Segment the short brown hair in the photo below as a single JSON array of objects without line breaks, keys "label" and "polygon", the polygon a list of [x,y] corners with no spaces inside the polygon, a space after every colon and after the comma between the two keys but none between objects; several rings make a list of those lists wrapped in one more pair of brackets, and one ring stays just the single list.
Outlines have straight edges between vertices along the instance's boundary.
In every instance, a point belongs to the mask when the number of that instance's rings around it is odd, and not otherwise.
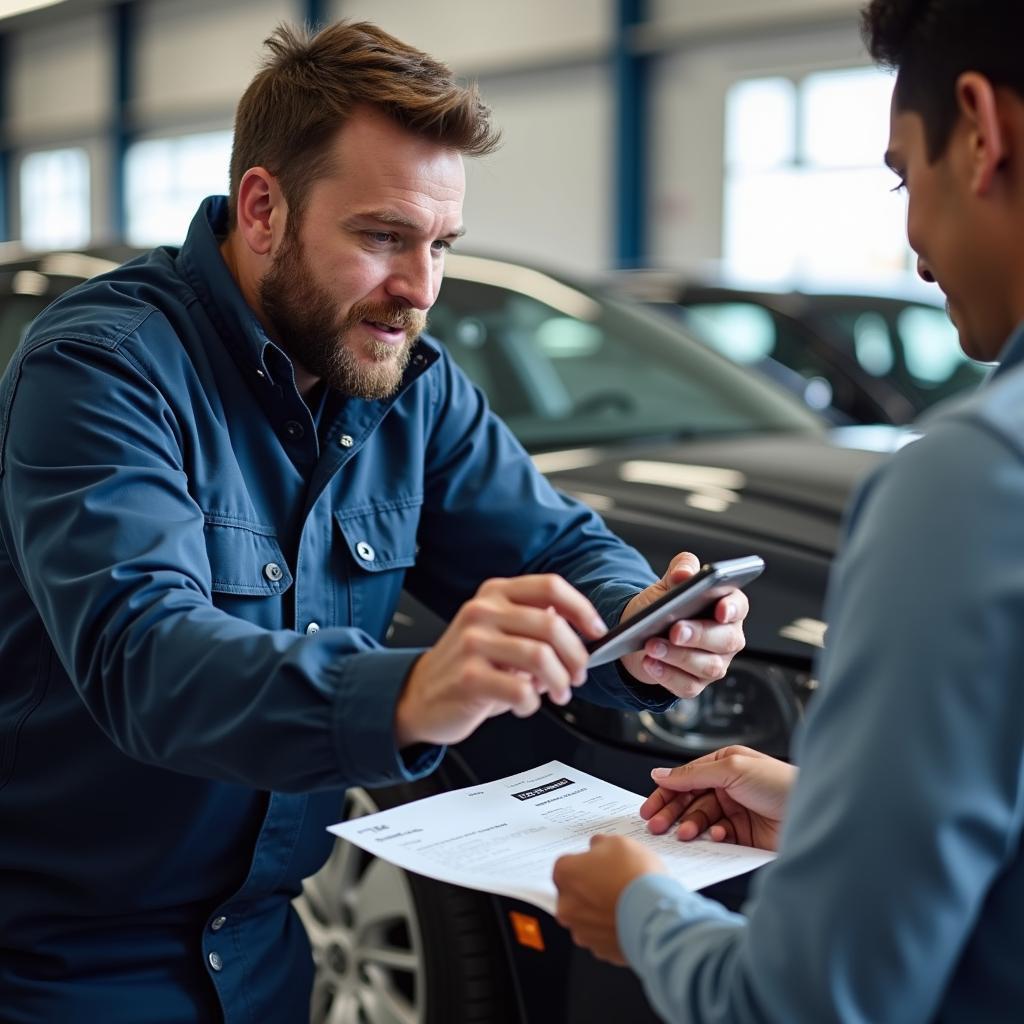
[{"label": "short brown hair", "polygon": [[329,172],[328,146],[358,105],[373,105],[413,133],[472,156],[482,156],[496,149],[500,136],[490,123],[490,109],[482,102],[475,84],[461,85],[447,66],[392,36],[371,23],[341,21],[314,34],[282,23],[264,43],[271,52],[238,103],[230,168],[230,227],[235,227],[239,186],[244,173],[253,166],[265,166],[278,180],[291,213],[301,215],[309,185]]}]

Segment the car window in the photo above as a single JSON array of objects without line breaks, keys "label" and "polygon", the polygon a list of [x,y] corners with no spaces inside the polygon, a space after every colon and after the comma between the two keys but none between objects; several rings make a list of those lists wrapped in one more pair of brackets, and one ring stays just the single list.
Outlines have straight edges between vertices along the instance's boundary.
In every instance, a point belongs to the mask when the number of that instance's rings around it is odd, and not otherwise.
[{"label": "car window", "polygon": [[851,330],[854,344],[854,352],[858,363],[866,372],[876,377],[884,377],[892,371],[894,364],[894,354],[888,326],[884,317],[877,312],[865,312],[853,318]]},{"label": "car window", "polygon": [[962,369],[979,380],[986,372],[967,358],[960,346],[957,332],[944,310],[923,306],[908,306],[900,312],[897,318],[897,327],[902,341],[907,369],[916,381],[924,387],[937,387],[943,385]]},{"label": "car window", "polygon": [[771,313],[767,309],[750,303],[738,302],[708,303],[692,303],[686,307],[687,321],[699,335],[724,355],[736,362],[747,365],[755,364],[772,355],[776,345],[776,327]]},{"label": "car window", "polygon": [[442,342],[527,447],[535,449],[660,435],[681,436],[759,431],[821,431],[823,423],[794,398],[717,355],[674,324],[642,309],[569,286],[533,271],[521,286],[513,275],[508,285],[493,282],[502,275],[494,269],[514,265],[463,258],[462,266],[484,281],[461,276],[454,258],[428,322],[428,331]]},{"label": "car window", "polygon": [[876,419],[880,412],[863,391],[860,382],[841,366],[839,357],[798,321],[757,301],[687,301],[684,311],[684,322],[700,338],[735,362],[752,366],[770,379],[801,397],[805,405],[841,423]]}]

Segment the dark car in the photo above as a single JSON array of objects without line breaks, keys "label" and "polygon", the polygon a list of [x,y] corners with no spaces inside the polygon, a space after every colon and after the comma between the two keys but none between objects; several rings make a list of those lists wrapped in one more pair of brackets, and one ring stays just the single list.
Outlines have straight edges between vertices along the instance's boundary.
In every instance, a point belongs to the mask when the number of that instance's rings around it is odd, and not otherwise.
[{"label": "dark car", "polygon": [[693,282],[660,272],[638,271],[619,274],[613,282],[623,293],[652,304],[680,320],[692,332],[733,361],[753,367],[800,395],[806,403],[839,423],[909,423],[934,404],[978,385],[988,369],[968,359],[960,349],[956,332],[943,307],[932,299],[910,294],[900,296],[845,293],[775,292]]},{"label": "dark car", "polygon": [[[746,647],[726,678],[662,715],[605,709],[578,698],[564,708],[548,705],[530,719],[495,718],[449,752],[437,774],[414,784],[373,791],[349,790],[338,817],[360,815],[419,796],[497,778],[556,758],[641,794],[648,790],[651,767],[677,763],[735,741],[783,756],[813,689],[812,658],[824,638],[823,596],[843,506],[853,486],[879,458],[876,453],[839,446],[827,424],[787,393],[722,357],[661,315],[520,264],[452,254],[429,328],[484,391],[554,484],[600,511],[613,530],[640,549],[659,571],[681,549],[692,549],[708,561],[758,553],[768,567],[752,588]],[[638,1024],[656,1020],[633,977],[575,949],[552,919],[528,905],[434,882],[402,871],[339,841],[325,868],[308,880],[296,904],[310,935],[318,968],[312,1019],[337,1024],[468,1024],[472,1022],[550,1024],[628,1019]],[[48,256],[0,270],[1,344],[19,336],[28,318],[75,279],[72,256]],[[420,605],[404,598],[392,625],[390,641],[404,647],[431,643],[444,624]],[[742,883],[724,883],[715,893],[732,905],[742,897]],[[96,262],[80,264],[84,273],[101,269]]]},{"label": "dark car", "polygon": [[[837,541],[840,512],[854,483],[878,460],[874,453],[838,447],[828,424],[795,399],[695,341],[684,329],[643,308],[519,264],[453,255],[428,327],[479,385],[556,485],[599,510],[611,527],[661,568],[681,548],[692,548],[708,560],[760,553],[769,567],[752,589],[747,648],[726,679],[661,716],[600,708],[577,698],[566,709],[549,706],[529,721],[496,718],[450,752],[437,775],[416,785],[348,796],[347,813],[356,814],[417,796],[500,777],[556,758],[638,792],[648,791],[650,767],[679,762],[736,741],[783,756],[815,684],[810,664],[826,630],[821,610],[826,577]],[[327,867],[307,883],[303,915],[319,949],[320,973],[314,1007],[322,1020],[571,1022],[655,1020],[633,978],[573,948],[558,925],[533,907],[420,879],[339,842]],[[394,622],[394,643],[428,642],[443,625],[423,608],[404,602]],[[741,899],[743,887],[725,885],[716,894],[732,904]],[[393,1018],[384,1007],[391,1003],[402,1008]]]},{"label": "dark car", "polygon": [[886,377],[914,404],[916,411],[920,413],[947,399],[976,388],[989,373],[991,366],[970,360],[961,350],[957,333],[944,306],[908,297],[823,293],[794,295],[791,300],[793,315],[828,337],[835,338],[839,346],[856,358],[864,371],[876,377]]}]

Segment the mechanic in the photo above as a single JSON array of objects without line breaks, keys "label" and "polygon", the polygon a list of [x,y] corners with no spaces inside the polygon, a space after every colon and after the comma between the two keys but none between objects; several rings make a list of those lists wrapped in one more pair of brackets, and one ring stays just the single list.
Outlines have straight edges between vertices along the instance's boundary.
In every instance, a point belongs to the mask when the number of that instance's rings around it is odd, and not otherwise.
[{"label": "mechanic", "polygon": [[[366,23],[338,23],[311,37],[283,26],[268,40],[270,55],[238,106],[228,196],[204,201],[180,250],[161,248],[70,292],[47,309],[28,331],[0,386],[0,952],[0,1015],[7,1024],[23,1022],[294,1022],[307,1019],[313,967],[306,935],[289,902],[327,857],[344,789],[419,779],[435,769],[445,750],[493,715],[535,713],[544,695],[563,705],[586,678],[584,643],[697,569],[696,557],[680,553],[661,580],[586,507],[555,492],[443,349],[420,332],[440,286],[447,248],[463,233],[464,157],[488,154],[498,139],[475,88],[458,85],[448,68]],[[719,601],[710,620],[677,624],[670,640],[591,674],[584,693],[599,704],[659,709],[721,677],[741,643],[747,600],[736,592]],[[403,585],[451,623],[430,650],[385,649],[382,644]]]},{"label": "mechanic", "polygon": [[713,837],[773,848],[781,825],[778,859],[761,872],[744,916],[730,913],[659,874],[660,861],[642,846],[606,836],[588,852],[557,863],[558,915],[578,941],[607,959],[631,964],[666,1021],[890,1022],[1019,1020],[1024,1002],[1024,684],[1024,535],[1024,71],[1019,52],[1024,13],[1020,0],[874,0],[863,13],[864,37],[875,60],[897,71],[886,160],[909,195],[907,230],[921,277],[942,287],[964,351],[976,360],[1001,362],[992,380],[967,402],[927,425],[926,436],[900,451],[867,481],[850,510],[847,540],[834,572],[828,607],[829,639],[819,667],[821,683],[796,748],[800,770],[748,750],[730,749],[674,771],[655,770],[658,787],[641,810],[656,834],[678,824],[680,838],[691,839],[711,823]]}]

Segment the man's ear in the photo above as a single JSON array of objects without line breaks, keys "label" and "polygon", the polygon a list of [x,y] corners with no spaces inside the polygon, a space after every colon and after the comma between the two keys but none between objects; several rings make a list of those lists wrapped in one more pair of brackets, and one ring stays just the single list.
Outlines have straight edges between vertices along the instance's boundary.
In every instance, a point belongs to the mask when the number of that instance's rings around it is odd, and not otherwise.
[{"label": "man's ear", "polygon": [[999,100],[991,81],[982,74],[975,72],[965,72],[958,77],[955,88],[959,113],[966,121],[970,145],[971,189],[978,196],[990,192],[997,173],[1004,164],[1009,155],[1009,125],[1002,119]]},{"label": "man's ear", "polygon": [[247,170],[239,184],[237,214],[237,231],[254,254],[263,256],[271,252],[275,235],[282,231],[287,214],[287,206],[275,177],[263,167],[254,167]]}]

